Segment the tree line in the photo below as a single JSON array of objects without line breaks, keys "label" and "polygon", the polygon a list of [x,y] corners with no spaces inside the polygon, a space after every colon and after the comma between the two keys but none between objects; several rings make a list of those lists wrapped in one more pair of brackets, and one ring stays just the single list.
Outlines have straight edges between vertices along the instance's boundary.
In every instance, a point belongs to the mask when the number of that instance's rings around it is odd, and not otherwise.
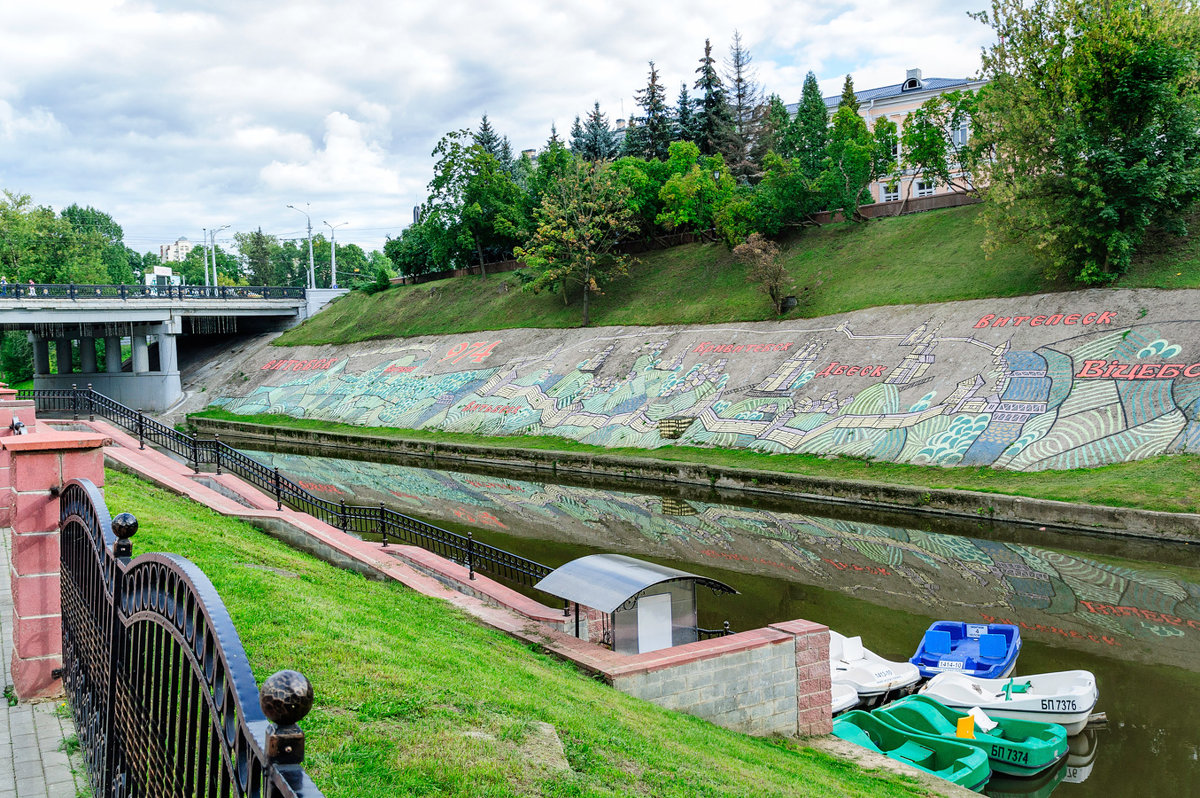
[{"label": "tree line", "polygon": [[870,128],[861,115],[850,74],[832,116],[810,71],[793,114],[777,94],[766,95],[755,75],[750,52],[736,32],[722,66],[707,39],[692,80],[682,82],[673,105],[654,61],[649,62],[647,84],[635,94],[637,110],[623,130],[614,129],[598,103],[575,120],[565,141],[555,128],[536,156],[519,155],[484,115],[476,129],[446,133],[433,151],[433,177],[418,220],[384,248],[399,272],[411,275],[520,257],[529,286],[581,293],[586,307],[588,296],[629,265],[620,244],[666,232],[709,230],[733,248],[753,237],[769,240],[806,225],[816,211],[832,211],[859,223],[873,182],[896,185],[924,180],[984,198],[987,250],[1020,240],[1041,257],[1048,278],[1107,284],[1128,269],[1133,254],[1151,229],[1180,233],[1200,190],[1200,15],[1193,0],[994,0],[989,10],[973,15],[996,32],[996,43],[983,52],[979,77],[986,82],[976,91],[953,91],[931,97],[899,125],[880,116]]},{"label": "tree line", "polygon": [[[125,243],[123,228],[110,215],[90,206],[71,205],[56,213],[50,206],[35,205],[30,196],[6,190],[0,196],[0,276],[10,283],[141,284],[143,276],[163,264],[156,253],[140,253]],[[209,253],[199,244],[191,249],[182,261],[168,264],[190,285],[205,284],[205,260],[214,250],[218,285],[307,285],[308,264],[307,239],[283,240],[259,230],[233,233],[236,251],[227,250],[218,241]],[[381,251],[366,252],[356,244],[339,243],[336,257],[339,284],[351,287],[373,285],[392,274],[391,263]],[[313,259],[318,285],[330,285],[331,243],[321,233],[313,236]]]}]

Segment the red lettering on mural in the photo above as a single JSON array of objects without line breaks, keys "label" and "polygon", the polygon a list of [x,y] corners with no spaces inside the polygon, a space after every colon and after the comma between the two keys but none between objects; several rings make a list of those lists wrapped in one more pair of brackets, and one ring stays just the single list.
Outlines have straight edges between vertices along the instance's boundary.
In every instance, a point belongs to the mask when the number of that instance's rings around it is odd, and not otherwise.
[{"label": "red lettering on mural", "polygon": [[1200,363],[1194,363],[1185,367],[1181,364],[1130,364],[1115,360],[1096,360],[1086,359],[1079,371],[1074,376],[1081,379],[1115,379],[1138,380],[1172,379],[1182,374],[1189,377],[1200,377]]},{"label": "red lettering on mural", "polygon": [[1028,326],[1033,327],[1042,326],[1073,325],[1080,323],[1086,325],[1093,324],[1111,324],[1116,320],[1117,311],[1105,311],[1103,312],[1092,312],[1085,315],[1074,313],[1066,315],[1061,314],[1029,316],[1019,316],[1007,317],[994,314],[984,314],[973,326],[977,329],[992,327],[1005,327],[1011,321],[1013,326],[1018,326],[1023,322],[1028,322]]},{"label": "red lettering on mural", "polygon": [[500,489],[514,491],[519,491],[520,489],[513,485],[505,483],[483,482],[466,479],[464,483],[473,487],[484,489]]},{"label": "red lettering on mural", "polygon": [[471,343],[464,341],[451,348],[439,362],[449,362],[456,364],[467,358],[477,363],[481,362],[492,353],[494,347],[501,341],[482,341]]},{"label": "red lettering on mural", "polygon": [[415,371],[417,367],[415,366],[398,366],[390,365],[384,369],[384,373],[409,373]]},{"label": "red lettering on mural", "polygon": [[308,360],[271,360],[260,368],[264,370],[301,371],[312,370],[326,370],[338,362],[338,358],[319,358]]},{"label": "red lettering on mural", "polygon": [[461,408],[465,412],[478,412],[508,414],[521,412],[521,407],[511,406],[485,405],[473,401]]},{"label": "red lettering on mural", "polygon": [[705,341],[695,346],[690,352],[697,354],[707,354],[711,353],[724,354],[735,354],[764,352],[787,351],[794,343],[789,342],[766,344],[716,344]]},{"label": "red lettering on mural", "polygon": [[833,361],[820,372],[816,374],[814,378],[829,376],[841,376],[882,377],[887,370],[888,366],[872,365],[849,366]]},{"label": "red lettering on mural", "polygon": [[388,492],[390,493],[398,498],[413,500],[420,504],[422,500],[420,497],[405,493],[394,490],[392,490]]},{"label": "red lettering on mural", "polygon": [[823,561],[842,571],[849,570],[849,571],[862,572],[878,575],[893,575],[885,567],[878,566],[851,564],[826,558],[822,558]]},{"label": "red lettering on mural", "polygon": [[343,491],[333,485],[324,483],[314,483],[299,479],[295,482],[301,487],[307,490],[320,492],[331,493],[342,495]]}]

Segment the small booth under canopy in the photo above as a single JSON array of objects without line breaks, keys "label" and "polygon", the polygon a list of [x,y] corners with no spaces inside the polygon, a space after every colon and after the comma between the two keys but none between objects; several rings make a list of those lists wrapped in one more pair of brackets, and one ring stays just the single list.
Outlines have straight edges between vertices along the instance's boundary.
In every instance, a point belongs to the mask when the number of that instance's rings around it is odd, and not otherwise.
[{"label": "small booth under canopy", "polygon": [[738,593],[733,588],[718,580],[618,554],[597,554],[583,557],[564,564],[542,579],[535,588],[575,604],[575,635],[610,646],[615,652],[633,654],[661,649],[696,641],[704,631],[697,627],[696,585],[710,588],[715,594]]}]

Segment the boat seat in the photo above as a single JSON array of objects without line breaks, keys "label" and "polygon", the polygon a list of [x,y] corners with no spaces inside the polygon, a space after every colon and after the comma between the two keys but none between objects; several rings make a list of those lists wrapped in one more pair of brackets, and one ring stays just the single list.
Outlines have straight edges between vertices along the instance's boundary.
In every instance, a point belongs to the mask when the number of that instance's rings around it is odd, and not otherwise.
[{"label": "boat seat", "polygon": [[916,742],[911,740],[907,740],[900,746],[892,750],[890,753],[914,764],[925,766],[935,755],[933,750]]},{"label": "boat seat", "polygon": [[928,630],[925,634],[924,641],[925,653],[929,655],[938,655],[949,654],[951,651],[951,636],[949,631],[943,630]]},{"label": "boat seat", "polygon": [[979,637],[979,655],[981,658],[996,659],[1002,659],[1006,656],[1008,648],[1006,638],[1000,634],[984,634]]},{"label": "boat seat", "polygon": [[864,648],[862,644],[861,636],[856,636],[843,639],[842,659],[847,662],[851,662],[864,659]]}]

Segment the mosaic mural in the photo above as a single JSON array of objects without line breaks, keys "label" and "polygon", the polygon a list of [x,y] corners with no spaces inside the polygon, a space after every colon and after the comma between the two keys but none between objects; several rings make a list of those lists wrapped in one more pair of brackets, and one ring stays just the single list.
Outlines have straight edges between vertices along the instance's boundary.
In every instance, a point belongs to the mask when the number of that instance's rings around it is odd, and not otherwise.
[{"label": "mosaic mural", "polygon": [[1020,470],[1075,468],[1200,449],[1199,291],[1098,291],[862,311],[823,319],[717,327],[515,330],[484,334],[414,338],[325,349],[310,347],[274,350],[288,357],[247,364],[252,380],[222,390],[214,402],[237,414],[278,413],[364,425],[502,435],[555,435],[603,446],[658,447],[672,445],[743,447],[777,453],[814,452],[921,464],[983,466]]},{"label": "mosaic mural", "polygon": [[819,586],[914,614],[1017,623],[1029,635],[1049,643],[1118,654],[1121,658],[1200,669],[1200,585],[1163,573],[1104,564],[1081,556],[1032,546],[873,524],[689,500],[365,462],[255,452],[254,457],[275,465],[313,492],[335,500],[387,503],[434,523],[451,521],[531,539],[561,541],[635,554],[660,556]]}]

